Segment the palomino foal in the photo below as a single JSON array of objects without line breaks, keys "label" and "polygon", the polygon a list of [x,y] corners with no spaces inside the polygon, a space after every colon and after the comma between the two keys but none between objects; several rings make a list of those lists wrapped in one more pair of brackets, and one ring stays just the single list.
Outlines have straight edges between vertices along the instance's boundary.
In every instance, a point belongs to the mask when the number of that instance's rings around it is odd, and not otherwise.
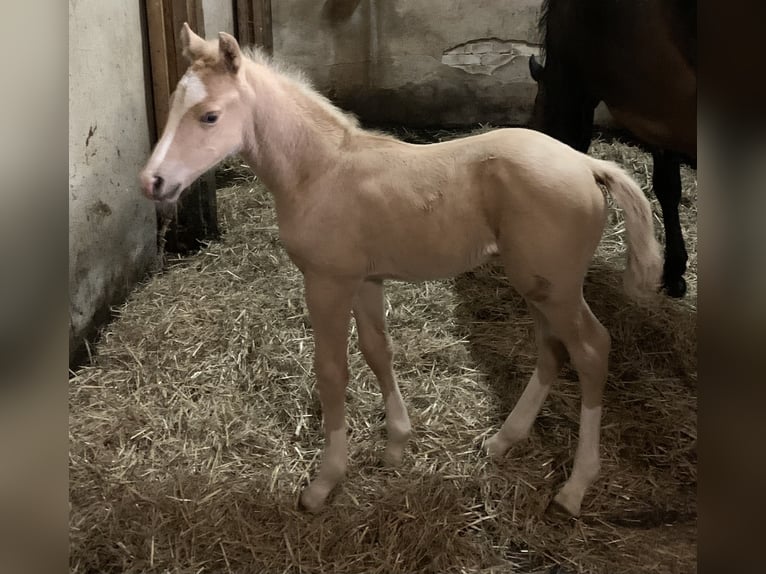
[{"label": "palomino foal", "polygon": [[505,129],[434,145],[412,145],[364,130],[298,78],[281,72],[258,53],[243,54],[234,38],[224,33],[214,42],[206,42],[185,26],[182,33],[184,53],[192,64],[175,91],[166,128],[141,176],[144,193],[155,201],[174,201],[193,180],[230,154],[241,153],[275,198],[281,242],[304,276],[306,301],[315,339],[315,370],[324,418],[325,446],[318,474],[301,494],[301,503],[310,510],[317,510],[346,473],[347,457],[344,396],[348,379],[347,342],[351,313],[357,322],[361,351],[380,384],[385,404],[388,439],[384,457],[389,464],[399,464],[412,427],[392,367],[392,352],[384,316],[383,279],[419,281],[453,276],[482,264],[499,253],[512,285],[525,297],[534,318],[539,355],[534,373],[510,415],[486,446],[492,456],[499,457],[528,434],[567,353],[578,372],[582,393],[579,439],[571,475],[554,499],[570,514],[578,515],[585,491],[598,475],[600,422],[610,336],[582,298],[583,279],[604,228],[608,205],[599,184],[605,186],[625,213],[629,250],[625,286],[637,294],[656,292],[661,276],[661,255],[654,234],[649,204],[638,186],[614,164],[591,158],[545,135],[524,129]]}]

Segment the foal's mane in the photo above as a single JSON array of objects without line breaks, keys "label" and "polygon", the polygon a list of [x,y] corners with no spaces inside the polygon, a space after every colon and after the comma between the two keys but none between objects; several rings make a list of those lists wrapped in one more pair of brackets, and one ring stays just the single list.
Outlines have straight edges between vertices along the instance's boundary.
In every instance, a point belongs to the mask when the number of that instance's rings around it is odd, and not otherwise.
[{"label": "foal's mane", "polygon": [[325,96],[318,92],[306,75],[300,70],[286,63],[277,61],[258,47],[248,46],[242,50],[243,56],[256,63],[266,67],[273,71],[290,85],[315,104],[336,121],[342,127],[350,131],[361,129],[358,119],[352,114],[345,112],[334,105]]}]

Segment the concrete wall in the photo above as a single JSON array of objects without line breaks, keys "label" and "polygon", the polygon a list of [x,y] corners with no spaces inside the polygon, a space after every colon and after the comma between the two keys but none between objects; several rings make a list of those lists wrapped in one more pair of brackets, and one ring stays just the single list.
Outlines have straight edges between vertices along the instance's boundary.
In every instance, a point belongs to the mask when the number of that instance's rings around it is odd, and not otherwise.
[{"label": "concrete wall", "polygon": [[234,34],[234,26],[233,3],[231,0],[202,0],[204,20],[205,34],[206,39],[213,39],[218,37],[218,33],[222,31]]},{"label": "concrete wall", "polygon": [[69,221],[70,354],[90,328],[104,317],[110,305],[124,297],[135,282],[146,273],[156,256],[156,222],[154,206],[140,195],[136,177],[150,150],[150,137],[147,108],[142,30],[139,2],[106,2],[102,0],[69,0]]},{"label": "concrete wall", "polygon": [[334,27],[322,19],[323,2],[311,0],[272,3],[275,55],[306,70],[320,88],[340,105],[354,111],[369,122],[417,125],[464,125],[486,122],[501,124],[518,124],[527,122],[536,87],[528,72],[528,55],[537,52],[537,22],[540,0],[374,0],[361,0],[350,18]]},{"label": "concrete wall", "polygon": [[[314,81],[318,88],[339,105],[358,114],[363,120],[371,123],[419,126],[467,126],[485,122],[500,125],[522,125],[528,122],[537,88],[528,71],[528,56],[539,53],[537,25],[542,0],[292,0],[272,2],[274,51],[276,57],[301,67]],[[341,12],[354,9],[349,18],[334,26],[321,16],[329,6]],[[609,121],[601,108],[597,113],[597,122]]]}]

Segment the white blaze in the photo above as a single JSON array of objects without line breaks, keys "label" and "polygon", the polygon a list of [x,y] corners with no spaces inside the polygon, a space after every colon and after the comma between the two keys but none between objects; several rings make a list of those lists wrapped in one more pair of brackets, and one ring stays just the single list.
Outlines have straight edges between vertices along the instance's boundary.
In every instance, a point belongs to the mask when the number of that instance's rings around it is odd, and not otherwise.
[{"label": "white blaze", "polygon": [[207,92],[203,83],[195,73],[188,70],[178,83],[176,94],[171,107],[165,129],[162,137],[158,143],[154,152],[152,164],[157,165],[162,163],[173,141],[176,131],[181,120],[187,111],[207,98]]}]

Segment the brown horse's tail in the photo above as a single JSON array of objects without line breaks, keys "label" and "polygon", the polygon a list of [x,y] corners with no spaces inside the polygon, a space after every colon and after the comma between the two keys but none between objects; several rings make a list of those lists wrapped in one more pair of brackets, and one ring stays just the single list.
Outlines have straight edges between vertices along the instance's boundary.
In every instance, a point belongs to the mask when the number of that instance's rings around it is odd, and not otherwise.
[{"label": "brown horse's tail", "polygon": [[623,210],[627,235],[627,264],[624,276],[625,291],[635,298],[641,299],[657,292],[661,283],[663,263],[660,246],[654,235],[653,219],[650,203],[638,185],[616,164],[587,156],[596,181],[606,187],[618,206]]}]

